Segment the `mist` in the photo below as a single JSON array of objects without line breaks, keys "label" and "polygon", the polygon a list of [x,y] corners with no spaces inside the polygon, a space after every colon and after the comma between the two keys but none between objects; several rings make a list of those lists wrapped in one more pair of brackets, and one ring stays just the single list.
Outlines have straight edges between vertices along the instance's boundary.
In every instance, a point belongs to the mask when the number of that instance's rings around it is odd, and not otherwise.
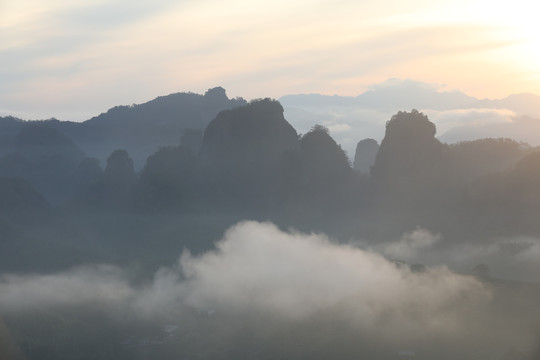
[{"label": "mist", "polygon": [[121,270],[116,267],[108,265],[99,265],[95,266],[82,266],[65,272],[53,274],[29,275],[3,274],[0,278],[0,311],[21,311],[43,307],[74,305],[99,304],[105,305],[121,303],[134,292]]},{"label": "mist", "polygon": [[486,265],[489,271],[489,276],[499,279],[504,279],[522,282],[537,283],[540,269],[540,239],[528,236],[514,237],[497,237],[485,243],[464,242],[460,243],[448,243],[440,233],[434,233],[420,227],[412,231],[404,233],[398,240],[383,242],[353,241],[352,244],[383,254],[386,258],[404,261],[410,264],[416,264],[429,265],[444,264],[453,271],[466,274],[474,274],[474,268],[479,265]]},{"label": "mist", "polygon": [[[379,249],[364,250],[354,245],[338,244],[323,234],[281,230],[273,223],[248,221],[239,223],[228,229],[212,250],[195,255],[184,249],[177,263],[160,268],[149,281],[138,281],[130,271],[107,265],[86,266],[48,275],[3,275],[0,281],[0,314],[31,313],[39,309],[88,308],[101,312],[119,324],[129,319],[141,326],[146,322],[172,324],[177,337],[166,343],[174,348],[184,343],[186,334],[205,340],[208,352],[202,358],[223,358],[223,344],[216,343],[215,336],[221,336],[228,350],[246,356],[254,348],[292,358],[310,355],[322,358],[323,354],[344,358],[352,354],[384,359],[413,353],[419,358],[434,356],[445,359],[454,357],[482,359],[500,355],[512,349],[518,349],[525,354],[532,354],[537,344],[536,324],[526,321],[534,303],[521,298],[519,308],[507,295],[510,290],[497,287],[479,278],[454,272],[441,263],[430,266],[420,273],[388,257],[393,255],[415,260],[441,239],[422,228],[404,235],[402,239]],[[322,352],[316,356],[296,342],[307,342]],[[317,338],[324,338],[325,344],[318,343]],[[465,256],[470,250],[465,248],[461,255]],[[135,331],[131,328],[125,335]]]}]

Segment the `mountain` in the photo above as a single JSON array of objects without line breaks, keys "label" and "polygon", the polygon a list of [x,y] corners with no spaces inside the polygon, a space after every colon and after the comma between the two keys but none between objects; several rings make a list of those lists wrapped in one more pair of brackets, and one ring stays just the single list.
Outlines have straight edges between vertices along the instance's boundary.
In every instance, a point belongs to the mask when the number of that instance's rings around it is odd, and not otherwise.
[{"label": "mountain", "polygon": [[287,150],[295,147],[298,139],[296,131],[283,116],[283,109],[278,101],[267,99],[253,101],[247,106],[221,112],[208,126],[205,131],[202,144],[201,155],[203,161],[211,161],[216,166],[241,162],[247,164],[268,164],[274,162]]},{"label": "mountain", "polygon": [[528,93],[523,93],[521,94],[514,94],[502,99],[496,99],[494,100],[488,99],[479,100],[469,105],[472,108],[509,109],[519,116],[540,117],[540,96]]},{"label": "mountain", "polygon": [[407,208],[409,213],[412,209],[429,208],[436,204],[435,198],[441,191],[441,180],[444,176],[443,167],[443,145],[435,138],[436,128],[426,115],[414,110],[410,112],[399,112],[387,123],[385,136],[380,145],[374,164],[371,169],[371,173],[377,184],[377,191],[381,205],[393,210]]},{"label": "mountain", "polygon": [[466,107],[478,101],[478,100],[459,91],[440,91],[436,88],[427,84],[410,80],[406,80],[390,79],[355,97],[349,96],[311,94],[285,95],[278,100],[286,107],[313,107],[317,108],[332,107],[358,107],[395,112],[400,110],[416,108],[421,109],[445,110]]},{"label": "mountain", "polygon": [[29,160],[39,161],[44,158],[57,157],[62,157],[69,161],[77,163],[81,161],[85,156],[83,152],[76,146],[70,138],[60,131],[46,123],[38,122],[32,122],[25,125],[17,135],[13,138],[13,151],[19,153]]},{"label": "mountain", "polygon": [[327,127],[332,135],[348,154],[351,159],[354,155],[357,143],[360,139],[371,138],[380,142],[384,135],[384,125],[396,112],[417,109],[428,115],[437,128],[438,138],[443,141],[451,143],[488,137],[511,137],[518,141],[528,142],[532,145],[540,145],[539,119],[540,115],[540,96],[529,94],[518,94],[495,100],[485,99],[481,100],[458,91],[444,91],[432,85],[411,80],[390,79],[385,82],[373,86],[367,91],[357,96],[348,96],[309,94],[286,95],[279,99],[285,110],[285,116],[300,133],[305,133],[316,124],[321,124]]},{"label": "mountain", "polygon": [[37,223],[46,219],[50,214],[51,209],[49,203],[27,182],[20,178],[10,178],[0,177],[0,235],[2,239],[0,246],[5,245],[11,245],[6,243],[10,237],[26,228],[33,226]]},{"label": "mountain", "polygon": [[464,107],[478,100],[459,91],[439,91],[436,87],[410,80],[401,81],[396,79],[391,79],[386,82],[375,87],[356,97],[356,104],[366,107],[396,112],[395,111],[415,108],[420,109],[446,110]]},{"label": "mountain", "polygon": [[379,145],[377,141],[373,139],[364,139],[359,141],[356,147],[355,155],[353,165],[353,167],[356,171],[367,174],[370,173],[371,166],[374,164],[377,154],[379,150]]},{"label": "mountain", "polygon": [[155,152],[162,146],[177,146],[184,131],[188,129],[204,129],[208,124],[220,111],[240,106],[246,104],[245,100],[240,98],[228,99],[224,88],[216,87],[207,91],[204,95],[189,93],[178,93],[160,97],[143,104],[127,106],[117,106],[102,114],[80,124],[56,122],[54,124],[75,141],[89,156],[96,157],[103,161],[116,149],[125,149],[133,159],[136,168],[141,168],[149,155]]},{"label": "mountain", "polygon": [[490,122],[481,121],[468,123],[463,123],[453,127],[442,134],[439,138],[442,141],[448,143],[456,143],[462,141],[467,141],[478,140],[484,138],[509,138],[535,146],[540,145],[540,118],[534,118],[523,116],[519,117],[509,117],[505,119]]},{"label": "mountain", "polygon": [[[125,149],[133,159],[136,168],[141,169],[145,162],[147,157],[157,151],[161,146],[178,146],[184,132],[192,129],[203,130],[208,124],[220,111],[237,107],[247,103],[243,98],[228,99],[225,89],[217,87],[207,91],[204,95],[192,93],[177,93],[159,97],[146,103],[135,105],[114,107],[106,112],[81,123],[52,119],[37,122],[46,124],[68,137],[88,156],[97,158],[104,164],[109,155],[116,149]],[[9,147],[15,136],[22,130],[26,123],[34,123],[34,121],[24,121],[11,117],[2,117],[0,121],[0,153],[5,152],[4,148]]]},{"label": "mountain", "polygon": [[71,139],[59,130],[51,126],[46,122],[24,122],[19,132],[14,136],[7,140],[0,154],[0,176],[15,178],[19,177],[24,179],[44,196],[51,203],[62,202],[72,195],[74,177],[79,163],[85,158],[85,154],[75,145]]},{"label": "mountain", "polygon": [[208,126],[205,130],[200,153],[201,166],[204,170],[204,176],[209,181],[214,192],[213,196],[223,201],[229,205],[238,201],[260,207],[261,203],[267,204],[273,200],[275,187],[278,182],[278,169],[281,161],[287,152],[298,147],[298,136],[296,131],[283,116],[283,109],[279,102],[269,99],[253,100],[248,105],[234,109],[221,112]]}]

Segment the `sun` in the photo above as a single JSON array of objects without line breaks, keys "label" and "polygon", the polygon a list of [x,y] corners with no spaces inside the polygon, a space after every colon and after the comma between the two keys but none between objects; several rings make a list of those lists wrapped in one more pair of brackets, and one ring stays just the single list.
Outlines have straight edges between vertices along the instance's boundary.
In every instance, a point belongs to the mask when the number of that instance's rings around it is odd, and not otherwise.
[{"label": "sun", "polygon": [[503,40],[509,43],[499,54],[502,60],[515,69],[514,73],[519,76],[526,88],[521,91],[527,91],[536,92],[540,91],[540,23],[537,18],[537,14],[540,6],[531,6],[531,2],[527,2],[516,0],[516,4],[510,8],[489,9],[493,12],[489,16],[489,22],[500,29],[497,35]]}]

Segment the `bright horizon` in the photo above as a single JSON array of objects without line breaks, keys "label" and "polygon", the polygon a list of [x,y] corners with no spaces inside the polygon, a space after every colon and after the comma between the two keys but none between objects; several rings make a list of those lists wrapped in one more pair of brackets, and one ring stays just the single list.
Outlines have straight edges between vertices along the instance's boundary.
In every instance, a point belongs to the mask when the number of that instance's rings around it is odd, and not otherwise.
[{"label": "bright horizon", "polygon": [[509,3],[494,3],[482,0],[449,2],[418,0],[406,2],[386,0],[381,2],[312,0],[266,2],[239,0],[225,2],[160,0],[146,3],[121,0],[81,1],[52,0],[45,3],[34,0],[2,0],[0,4],[0,58],[3,66],[0,72],[0,114],[10,114],[26,119],[55,117],[64,120],[85,120],[116,105],[146,102],[158,96],[178,92],[204,93],[208,88],[223,86],[230,97],[240,96],[247,99],[303,93],[355,96],[390,78],[409,79],[430,84],[444,91],[457,90],[478,98],[502,98],[515,93],[540,93],[540,29],[532,2],[520,0]]}]

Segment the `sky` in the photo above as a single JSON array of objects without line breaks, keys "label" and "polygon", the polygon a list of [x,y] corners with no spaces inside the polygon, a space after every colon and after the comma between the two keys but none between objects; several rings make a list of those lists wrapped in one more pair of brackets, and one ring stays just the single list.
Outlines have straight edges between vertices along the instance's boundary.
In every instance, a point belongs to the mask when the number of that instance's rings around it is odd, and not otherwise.
[{"label": "sky", "polygon": [[357,95],[390,78],[411,79],[435,85],[444,90],[458,90],[479,98],[501,98],[514,93],[540,93],[540,24],[533,1],[498,2],[479,0],[382,0],[378,1],[326,0],[267,1],[255,0],[164,0],[142,1],[112,0],[0,0],[0,115],[12,114],[24,119],[45,119],[53,117],[63,120],[82,121],[118,105],[146,102],[158,96],[176,92],[204,93],[208,88],[223,86],[230,97],[240,96],[249,99],[263,97],[277,98],[287,94],[310,93]]}]

